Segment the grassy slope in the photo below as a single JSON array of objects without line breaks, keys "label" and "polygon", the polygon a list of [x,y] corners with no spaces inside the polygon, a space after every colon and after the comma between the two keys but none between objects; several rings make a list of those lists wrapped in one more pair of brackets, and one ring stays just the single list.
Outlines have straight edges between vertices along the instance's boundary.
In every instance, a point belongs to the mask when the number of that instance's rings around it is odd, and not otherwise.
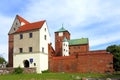
[{"label": "grassy slope", "polygon": [[41,74],[14,74],[4,75],[0,75],[0,80],[74,80],[75,77],[78,76],[82,78],[83,77],[85,77],[90,78],[88,77],[93,78],[91,77],[98,78],[105,78],[109,77],[116,78],[120,78],[120,74],[118,75],[112,75],[98,74],[75,74],[61,73],[45,73]]}]

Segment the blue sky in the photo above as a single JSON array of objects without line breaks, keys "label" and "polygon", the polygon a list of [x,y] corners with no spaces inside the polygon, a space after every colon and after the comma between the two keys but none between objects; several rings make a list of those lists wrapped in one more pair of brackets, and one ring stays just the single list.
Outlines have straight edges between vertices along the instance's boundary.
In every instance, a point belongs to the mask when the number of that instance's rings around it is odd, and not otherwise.
[{"label": "blue sky", "polygon": [[46,20],[48,25],[51,36],[51,41],[53,44],[54,47],[54,32],[61,28],[63,23],[65,29],[67,29],[71,33],[71,37],[72,39],[86,37],[84,38],[89,38],[90,49],[93,50],[102,49],[106,49],[107,46],[115,44],[120,44],[120,0],[57,0],[59,1],[53,0],[0,0],[0,45],[0,56],[2,56],[6,58],[7,61],[8,49],[8,31],[9,31],[11,27],[15,17],[17,14],[24,18],[30,22],[33,22],[42,20]]}]

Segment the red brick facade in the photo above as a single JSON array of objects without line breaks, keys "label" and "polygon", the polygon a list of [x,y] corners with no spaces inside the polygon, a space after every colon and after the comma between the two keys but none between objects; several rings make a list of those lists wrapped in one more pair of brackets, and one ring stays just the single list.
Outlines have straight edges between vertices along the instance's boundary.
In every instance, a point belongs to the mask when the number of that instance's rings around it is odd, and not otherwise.
[{"label": "red brick facade", "polygon": [[55,48],[56,56],[62,56],[62,43],[65,36],[67,39],[68,40],[70,40],[70,33],[68,31],[64,31],[66,32],[63,32],[63,36],[59,36],[59,32],[55,32]]},{"label": "red brick facade", "polygon": [[8,65],[9,67],[13,67],[13,45],[14,47],[13,42],[14,37],[13,34],[11,34],[7,37],[9,37],[9,43],[8,41],[9,45],[8,48],[9,46],[8,50],[9,48],[8,52],[9,51],[8,55],[9,53],[8,57],[9,61],[8,59],[9,63],[8,61],[9,64]]},{"label": "red brick facade", "polygon": [[74,55],[80,53],[85,53],[89,51],[89,47],[88,44],[85,44],[81,45],[76,45],[72,46],[74,45],[70,46],[69,45],[69,49],[70,55]]},{"label": "red brick facade", "polygon": [[76,73],[76,72],[79,73],[104,73],[108,72],[112,73],[113,71],[113,55],[109,53],[108,53],[104,50],[89,51],[89,42],[84,44],[74,45],[69,45],[69,54],[71,55],[67,56],[62,56],[62,43],[65,36],[68,39],[66,40],[70,40],[70,34],[67,34],[70,32],[62,32],[64,33],[63,36],[58,36],[59,32],[55,32],[55,52],[54,50],[51,46],[50,44],[49,47],[49,70],[52,72],[61,72]]},{"label": "red brick facade", "polygon": [[49,61],[49,70],[52,72],[63,72],[74,73],[78,72],[76,73],[102,73],[111,72],[112,74],[113,70],[113,63],[112,65],[113,61],[113,56],[111,54],[105,53],[88,53],[86,54],[80,54],[75,56],[71,56],[57,57],[51,57]]}]

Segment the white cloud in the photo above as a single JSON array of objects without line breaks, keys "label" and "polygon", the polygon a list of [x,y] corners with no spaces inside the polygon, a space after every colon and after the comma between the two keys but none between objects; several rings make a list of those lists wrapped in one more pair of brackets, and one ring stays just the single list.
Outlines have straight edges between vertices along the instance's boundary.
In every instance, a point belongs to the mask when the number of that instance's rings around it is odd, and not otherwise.
[{"label": "white cloud", "polygon": [[[52,32],[52,37],[54,36],[53,33],[54,31],[58,30],[61,26],[62,23],[66,24],[64,25],[68,25],[70,26],[65,26],[68,30],[70,29],[72,33],[70,34],[74,37],[72,38],[77,38],[82,37],[82,33],[83,35],[84,36],[90,38],[91,46],[94,46],[102,44],[109,43],[107,42],[118,40],[120,39],[118,36],[120,33],[113,28],[117,28],[120,29],[119,25],[120,19],[119,21],[120,12],[119,7],[120,9],[119,3],[120,1],[116,1],[108,0],[104,1],[100,0],[59,0],[61,1],[51,0],[50,1],[46,0],[42,1],[38,0],[37,1],[31,0],[31,3],[27,5],[26,10],[25,16],[30,20],[32,21],[36,20],[44,19],[48,20],[48,25],[50,29],[51,34]],[[106,36],[109,37],[109,41],[107,39],[106,41]],[[82,29],[86,27],[87,27],[86,30]],[[117,35],[115,38],[114,35]],[[89,25],[94,24],[91,26]],[[108,23],[103,23],[106,22]],[[29,17],[30,16],[32,17]],[[97,25],[94,25],[95,24]],[[106,34],[103,34],[104,33]]]},{"label": "white cloud", "polygon": [[[60,1],[52,0],[29,0],[29,1],[24,7],[20,6],[21,12],[22,13],[20,13],[22,17],[31,22],[38,21],[43,19],[47,20],[47,22],[51,35],[53,44],[54,38],[54,32],[58,30],[62,25],[64,23],[66,29],[70,30],[72,38],[88,37],[90,41],[90,45],[93,46],[99,45],[101,44],[105,44],[113,41],[120,40],[119,36],[120,34],[120,32],[117,30],[120,30],[120,16],[120,4],[119,6],[120,1],[118,0],[115,1],[111,0],[58,0]],[[8,45],[7,44],[7,34],[11,26],[14,19],[14,17],[11,18],[11,17],[0,15],[1,26],[0,27],[1,32],[0,37],[4,37],[6,42],[0,46]],[[5,50],[4,51],[2,47],[0,47],[1,50],[6,53]],[[3,40],[1,41],[0,39],[0,44],[1,44]],[[5,35],[6,37],[2,36]],[[116,28],[118,29],[115,29]]]}]

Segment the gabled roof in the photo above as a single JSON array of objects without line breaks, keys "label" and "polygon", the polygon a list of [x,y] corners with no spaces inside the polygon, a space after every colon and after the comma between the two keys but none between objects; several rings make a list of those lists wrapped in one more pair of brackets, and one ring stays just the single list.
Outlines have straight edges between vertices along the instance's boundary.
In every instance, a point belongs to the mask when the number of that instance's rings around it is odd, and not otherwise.
[{"label": "gabled roof", "polygon": [[20,32],[30,31],[31,30],[40,29],[43,25],[45,21],[45,20],[37,22],[27,24],[22,26],[16,31],[17,33]]},{"label": "gabled roof", "polygon": [[69,45],[77,45],[84,44],[88,44],[88,38],[83,38],[79,39],[75,39],[69,40]]},{"label": "gabled roof", "polygon": [[57,31],[55,32],[63,32],[68,31],[63,27],[62,27]]},{"label": "gabled roof", "polygon": [[16,15],[17,19],[21,22],[24,22],[26,24],[30,23],[29,22],[23,18],[18,15]]}]

